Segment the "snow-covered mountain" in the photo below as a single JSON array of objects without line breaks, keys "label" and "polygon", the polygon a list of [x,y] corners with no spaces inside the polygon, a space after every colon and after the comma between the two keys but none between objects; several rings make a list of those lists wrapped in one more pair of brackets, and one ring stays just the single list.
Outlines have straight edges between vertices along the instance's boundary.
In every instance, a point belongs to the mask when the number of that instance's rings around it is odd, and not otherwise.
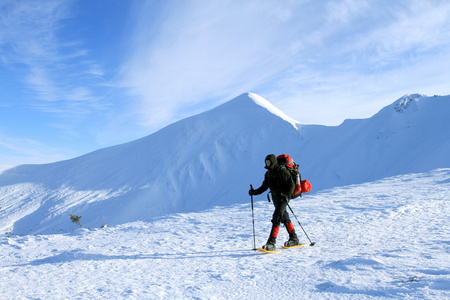
[{"label": "snow-covered mountain", "polygon": [[29,233],[50,233],[67,230],[74,227],[69,218],[70,214],[81,216],[81,223],[86,227],[99,227],[104,223],[113,225],[142,220],[177,212],[199,211],[216,206],[249,202],[247,191],[250,185],[259,186],[263,178],[264,157],[270,153],[289,153],[300,164],[303,176],[313,183],[313,191],[349,184],[371,181],[393,175],[427,171],[437,168],[450,167],[450,125],[448,121],[450,110],[450,96],[426,97],[419,95],[404,96],[369,119],[349,120],[338,126],[301,125],[276,108],[266,100],[255,94],[244,94],[212,110],[180,121],[144,138],[128,143],[96,151],[73,159],[45,165],[23,165],[0,172],[0,232]]},{"label": "snow-covered mountain", "polygon": [[450,114],[450,96],[441,96],[429,97],[416,94],[402,97],[390,105],[385,107],[369,119],[357,120],[347,120],[338,127],[305,127],[308,144],[304,144],[301,153],[311,159],[303,161],[309,177],[313,178],[318,188],[326,188],[354,183],[368,182],[389,176],[427,171],[437,168],[450,166],[450,126],[449,118]]}]

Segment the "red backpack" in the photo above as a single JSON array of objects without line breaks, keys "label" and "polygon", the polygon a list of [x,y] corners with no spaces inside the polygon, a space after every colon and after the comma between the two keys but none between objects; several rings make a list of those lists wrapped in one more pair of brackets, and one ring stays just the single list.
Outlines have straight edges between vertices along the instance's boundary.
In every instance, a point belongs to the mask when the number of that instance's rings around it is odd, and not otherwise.
[{"label": "red backpack", "polygon": [[306,193],[311,191],[311,183],[307,180],[303,180],[301,179],[301,175],[299,171],[299,165],[296,163],[294,161],[288,154],[282,154],[277,157],[277,160],[280,166],[285,166],[290,172],[295,185],[294,193],[293,194],[292,198],[296,198],[300,196],[301,198],[302,194],[302,193]]}]

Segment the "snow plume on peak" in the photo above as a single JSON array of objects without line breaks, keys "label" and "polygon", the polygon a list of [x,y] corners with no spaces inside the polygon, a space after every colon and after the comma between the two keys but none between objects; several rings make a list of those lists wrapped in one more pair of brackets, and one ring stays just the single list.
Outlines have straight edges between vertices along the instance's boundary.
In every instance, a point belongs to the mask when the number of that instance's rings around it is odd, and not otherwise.
[{"label": "snow plume on peak", "polygon": [[298,129],[297,125],[300,123],[290,117],[270,103],[270,102],[258,95],[253,93],[248,93],[248,97],[249,97],[257,104],[265,108],[272,113],[278,116],[284,120],[290,123],[297,129]]},{"label": "snow plume on peak", "polygon": [[[271,103],[269,101],[258,95],[253,93],[243,93],[241,95],[222,105],[223,109],[234,111],[240,111],[241,114],[247,114],[248,118],[251,115],[256,113],[258,108],[262,108],[266,111],[270,112],[272,115],[276,116],[289,123],[296,129],[298,129],[299,122],[293,119],[276,107]],[[261,114],[265,114],[263,111]],[[253,105],[256,104],[257,106]]]}]

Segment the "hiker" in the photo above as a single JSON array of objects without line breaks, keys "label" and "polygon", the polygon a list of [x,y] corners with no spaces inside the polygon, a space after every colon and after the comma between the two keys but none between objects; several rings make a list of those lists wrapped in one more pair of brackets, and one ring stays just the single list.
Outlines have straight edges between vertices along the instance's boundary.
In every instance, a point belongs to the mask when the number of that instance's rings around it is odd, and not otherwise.
[{"label": "hiker", "polygon": [[271,222],[272,222],[272,227],[268,241],[262,248],[268,251],[274,251],[276,248],[276,240],[280,227],[280,223],[284,224],[289,234],[289,240],[284,245],[288,247],[299,245],[299,241],[295,231],[294,226],[289,217],[289,215],[286,209],[288,202],[293,194],[295,186],[294,182],[290,173],[285,166],[279,165],[277,158],[274,154],[270,154],[265,159],[265,167],[267,170],[261,187],[249,190],[249,196],[263,194],[269,187],[275,209]]}]

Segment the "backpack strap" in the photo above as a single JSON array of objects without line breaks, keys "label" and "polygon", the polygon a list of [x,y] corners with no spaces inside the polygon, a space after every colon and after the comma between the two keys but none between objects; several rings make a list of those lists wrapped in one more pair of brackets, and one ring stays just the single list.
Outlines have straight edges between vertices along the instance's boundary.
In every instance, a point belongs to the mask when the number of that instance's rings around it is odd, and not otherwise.
[{"label": "backpack strap", "polygon": [[282,168],[288,168],[284,165],[286,164],[279,164],[279,165],[277,169],[278,172],[280,172]]}]

